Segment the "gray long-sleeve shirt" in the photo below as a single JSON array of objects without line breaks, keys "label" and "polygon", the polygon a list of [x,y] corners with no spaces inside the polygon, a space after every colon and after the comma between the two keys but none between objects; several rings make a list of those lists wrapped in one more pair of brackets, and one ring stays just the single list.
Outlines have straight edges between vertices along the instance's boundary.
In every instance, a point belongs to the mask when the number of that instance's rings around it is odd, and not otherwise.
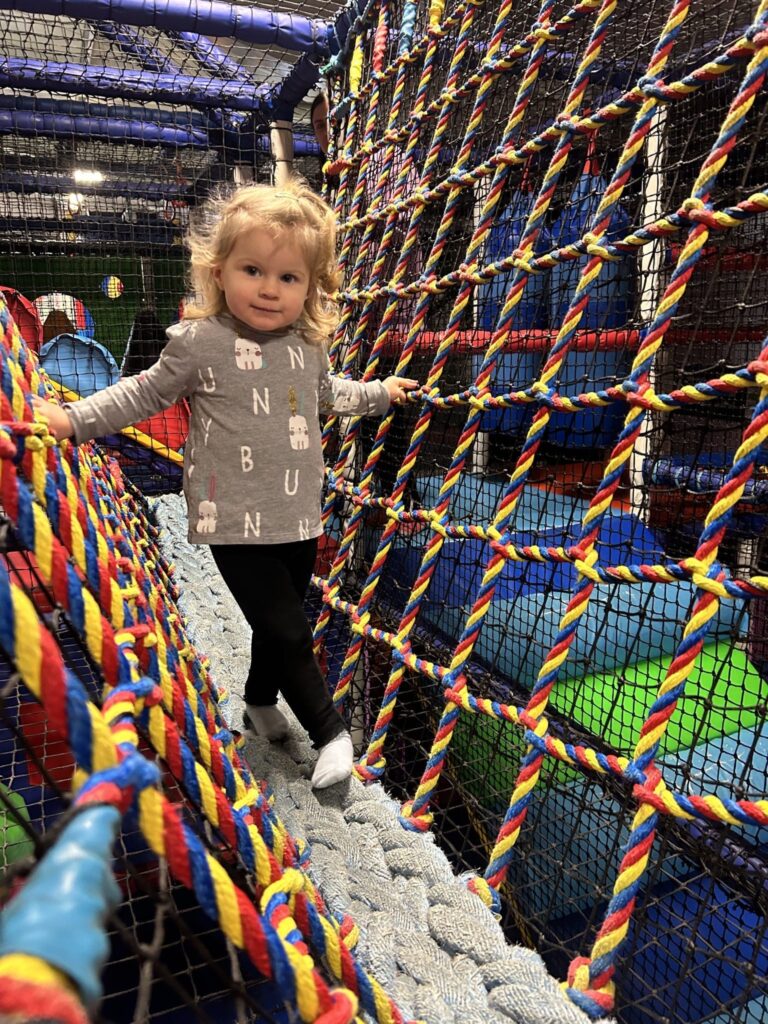
[{"label": "gray long-sleeve shirt", "polygon": [[309,343],[293,329],[268,333],[256,332],[227,316],[180,322],[167,330],[169,340],[157,363],[141,375],[128,378],[68,408],[77,443],[114,432],[166,408],[188,396],[191,410],[190,429],[184,457],[184,491],[189,511],[189,542],[209,544],[280,543],[316,537],[322,533],[320,514],[324,474],[319,413],[330,410],[349,415],[381,415],[389,408],[389,395],[382,381],[354,382],[331,374],[325,350]]}]

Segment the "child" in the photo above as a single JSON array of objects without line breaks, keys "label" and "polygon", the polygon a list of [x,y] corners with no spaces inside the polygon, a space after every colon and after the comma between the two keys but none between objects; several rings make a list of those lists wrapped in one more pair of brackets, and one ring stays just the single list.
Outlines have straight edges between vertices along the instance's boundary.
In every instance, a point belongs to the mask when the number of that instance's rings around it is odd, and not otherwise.
[{"label": "child", "polygon": [[319,751],[311,783],[321,789],[350,776],[353,760],[352,740],[335,708],[312,652],[311,630],[302,605],[313,568],[321,525],[321,494],[324,476],[319,415],[322,408],[348,415],[380,415],[419,384],[397,376],[363,383],[332,375],[324,346],[338,318],[323,296],[336,287],[334,216],[329,207],[298,180],[282,186],[249,185],[212,204],[210,215],[190,231],[191,275],[198,306],[185,308],[183,321],[167,330],[169,339],[158,361],[141,376],[130,377],[86,399],[63,407],[37,399],[36,406],[57,438],[73,437],[77,444],[147,418],[185,396],[190,399],[191,419],[184,460],[184,491],[188,507],[190,543],[208,544],[219,570],[253,630],[251,666],[245,686],[245,728],[271,740],[285,739],[289,725],[275,703],[280,690]]}]

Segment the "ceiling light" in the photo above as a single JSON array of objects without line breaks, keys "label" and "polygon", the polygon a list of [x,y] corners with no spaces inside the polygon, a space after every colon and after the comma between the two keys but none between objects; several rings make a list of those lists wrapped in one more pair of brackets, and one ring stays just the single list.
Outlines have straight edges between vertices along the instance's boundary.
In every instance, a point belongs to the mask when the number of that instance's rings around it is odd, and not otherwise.
[{"label": "ceiling light", "polygon": [[104,177],[103,173],[97,170],[75,169],[73,173],[73,178],[76,183],[86,185],[93,185],[98,184],[104,181]]}]

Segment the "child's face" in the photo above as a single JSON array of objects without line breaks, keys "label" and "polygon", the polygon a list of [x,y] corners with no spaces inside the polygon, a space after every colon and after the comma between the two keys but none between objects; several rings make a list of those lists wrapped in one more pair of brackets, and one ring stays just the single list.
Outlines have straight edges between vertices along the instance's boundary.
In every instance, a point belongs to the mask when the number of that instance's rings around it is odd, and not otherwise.
[{"label": "child's face", "polygon": [[288,231],[275,236],[260,228],[255,228],[240,235],[226,260],[214,272],[215,280],[224,293],[227,306],[234,317],[259,331],[275,331],[286,327],[299,320],[310,288],[310,270],[300,249]]}]

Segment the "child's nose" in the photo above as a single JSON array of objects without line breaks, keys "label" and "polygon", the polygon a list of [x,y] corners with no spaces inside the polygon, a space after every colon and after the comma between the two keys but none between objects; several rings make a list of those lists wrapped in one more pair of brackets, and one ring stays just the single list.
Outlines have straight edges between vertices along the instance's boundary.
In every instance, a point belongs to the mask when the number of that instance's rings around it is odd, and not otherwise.
[{"label": "child's nose", "polygon": [[277,295],[277,281],[264,275],[260,280],[261,289],[260,290],[263,295]]}]

